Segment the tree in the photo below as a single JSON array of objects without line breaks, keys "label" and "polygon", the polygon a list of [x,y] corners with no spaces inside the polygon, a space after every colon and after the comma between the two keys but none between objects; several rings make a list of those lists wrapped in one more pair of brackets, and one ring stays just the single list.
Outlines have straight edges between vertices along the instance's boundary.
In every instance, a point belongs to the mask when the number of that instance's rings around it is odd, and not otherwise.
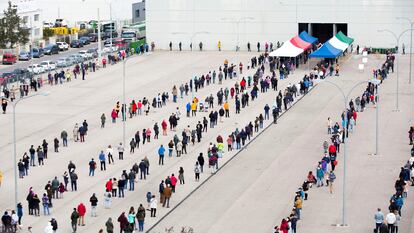
[{"label": "tree", "polygon": [[43,31],[43,38],[46,40],[50,39],[48,38],[54,36],[55,34],[53,30],[49,28],[44,28]]},{"label": "tree", "polygon": [[29,29],[22,27],[23,21],[21,17],[17,13],[17,7],[12,5],[11,1],[9,0],[8,4],[8,8],[4,12],[4,18],[0,19],[0,47],[3,48],[9,47],[10,48],[14,47],[18,44],[26,44],[29,40]]}]

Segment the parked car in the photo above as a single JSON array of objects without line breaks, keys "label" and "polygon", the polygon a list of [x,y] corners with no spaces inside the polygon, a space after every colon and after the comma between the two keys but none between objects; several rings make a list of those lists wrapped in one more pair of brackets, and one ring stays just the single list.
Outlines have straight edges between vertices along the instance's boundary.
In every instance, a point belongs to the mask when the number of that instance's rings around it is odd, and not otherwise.
[{"label": "parked car", "polygon": [[105,53],[107,53],[116,52],[118,49],[118,47],[114,45],[113,44],[112,48],[110,44],[106,44],[105,46],[104,44],[104,47],[102,51]]},{"label": "parked car", "polygon": [[57,47],[58,46],[60,51],[64,51],[69,49],[69,45],[65,42],[56,42]]},{"label": "parked car", "polygon": [[44,52],[42,48],[32,48],[33,59],[34,58],[39,58],[44,56]]},{"label": "parked car", "polygon": [[27,69],[18,68],[14,70],[13,71],[12,73],[16,75],[17,79],[18,80],[20,81],[29,79],[33,78],[33,73],[31,72]]},{"label": "parked car", "polygon": [[79,39],[84,45],[90,44],[90,40],[89,37],[85,36],[84,36]]},{"label": "parked car", "polygon": [[31,59],[31,55],[30,53],[25,51],[22,51],[20,52],[18,57],[19,61],[27,61]]},{"label": "parked car", "polygon": [[13,53],[7,52],[3,54],[2,63],[3,64],[11,64],[11,65],[17,62],[16,54],[15,56]]},{"label": "parked car", "polygon": [[97,42],[98,40],[98,35],[95,33],[89,33],[88,35],[90,42]]},{"label": "parked car", "polygon": [[45,71],[44,67],[39,64],[31,64],[33,65],[29,65],[28,70],[33,73],[35,74],[39,74],[44,72]]},{"label": "parked car", "polygon": [[47,45],[44,49],[44,54],[50,55],[54,54],[58,54],[59,52],[59,47],[55,44],[49,44],[51,45]]},{"label": "parked car", "polygon": [[87,50],[87,53],[90,54],[91,58],[97,58],[98,56],[98,49],[96,48],[91,48]]},{"label": "parked car", "polygon": [[39,64],[44,68],[45,72],[48,71],[55,70],[56,68],[56,63],[52,61],[44,61]]},{"label": "parked car", "polygon": [[73,40],[72,42],[71,40],[70,47],[73,48],[80,48],[84,46],[84,44],[79,40]]},{"label": "parked car", "polygon": [[74,63],[81,63],[85,60],[84,57],[79,54],[73,54],[68,57],[74,60]]},{"label": "parked car", "polygon": [[92,58],[92,54],[88,53],[87,50],[82,50],[77,53],[82,56],[85,60],[91,59]]},{"label": "parked car", "polygon": [[73,65],[77,63],[76,59],[74,58],[76,57],[70,56],[69,56],[66,58],[67,60],[70,64],[71,65]]},{"label": "parked car", "polygon": [[72,65],[72,59],[71,59],[67,57],[63,57],[63,58],[58,59],[56,63],[56,66],[61,68],[62,67],[67,67]]},{"label": "parked car", "polygon": [[0,83],[1,85],[9,83],[14,82],[18,79],[17,78],[15,74],[11,72],[5,72],[7,73],[2,73],[2,75],[0,77]]}]

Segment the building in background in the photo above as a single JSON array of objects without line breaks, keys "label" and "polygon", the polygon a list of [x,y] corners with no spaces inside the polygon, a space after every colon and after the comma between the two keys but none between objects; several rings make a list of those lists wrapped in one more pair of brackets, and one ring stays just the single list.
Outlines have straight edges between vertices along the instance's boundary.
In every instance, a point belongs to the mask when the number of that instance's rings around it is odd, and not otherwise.
[{"label": "building in background", "polygon": [[146,12],[145,5],[145,0],[140,1],[142,2],[133,3],[132,6],[132,23],[136,23],[145,21],[145,16]]},{"label": "building in background", "polygon": [[22,27],[28,28],[30,33],[29,39],[31,39],[34,41],[38,41],[42,39],[43,37],[43,30],[42,11],[39,9],[33,9],[21,10],[20,12],[18,8],[18,15],[22,18],[24,23]]},{"label": "building in background", "polygon": [[[17,7],[17,14],[21,17],[22,21],[23,22],[21,26],[28,29],[30,34],[29,39],[29,40],[33,40],[33,42],[40,41],[43,37],[43,27],[42,10],[36,7],[36,5],[30,4],[26,4],[23,2],[19,2],[13,6]],[[4,13],[2,10],[0,13],[0,18],[4,18]],[[29,3],[32,1],[26,1]]]},{"label": "building in background", "polygon": [[[192,41],[196,49],[201,41],[204,49],[216,49],[219,40],[223,49],[234,50],[239,43],[241,50],[246,50],[246,45],[249,41],[253,50],[259,41],[263,47],[266,42],[271,42],[275,45],[277,41],[283,42],[293,37],[303,30],[318,38],[322,43],[340,31],[355,39],[354,45],[373,47],[391,48],[396,46],[395,38],[390,34],[377,32],[381,29],[388,29],[394,31],[397,35],[410,26],[406,21],[397,19],[396,17],[409,17],[414,21],[414,5],[412,0],[386,0],[382,1],[356,0],[312,0],[262,0],[258,1],[244,0],[212,0],[206,1],[184,0],[158,0],[146,2],[146,32],[148,43],[154,42],[157,48],[167,49],[170,41],[173,43],[173,47],[177,48],[178,43],[182,42],[183,49],[188,49]],[[406,33],[401,39],[401,43],[409,44],[410,34]]]}]

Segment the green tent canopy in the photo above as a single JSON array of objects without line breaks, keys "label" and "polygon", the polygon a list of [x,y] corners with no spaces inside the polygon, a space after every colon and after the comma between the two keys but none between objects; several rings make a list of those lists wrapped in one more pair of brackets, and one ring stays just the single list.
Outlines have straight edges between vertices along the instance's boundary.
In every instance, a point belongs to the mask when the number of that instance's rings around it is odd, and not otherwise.
[{"label": "green tent canopy", "polygon": [[336,35],[337,39],[338,39],[343,42],[348,44],[352,44],[354,40],[353,38],[348,37],[340,31],[340,33],[339,31]]}]

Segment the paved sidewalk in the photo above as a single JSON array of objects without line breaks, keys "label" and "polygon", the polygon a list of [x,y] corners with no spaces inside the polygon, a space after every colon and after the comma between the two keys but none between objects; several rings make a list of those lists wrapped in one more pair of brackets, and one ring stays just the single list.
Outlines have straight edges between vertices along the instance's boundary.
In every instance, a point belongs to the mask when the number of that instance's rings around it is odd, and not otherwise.
[{"label": "paved sidewalk", "polygon": [[[156,151],[161,143],[166,145],[173,135],[170,131],[167,137],[163,136],[139,149],[133,156],[126,153],[124,161],[115,160],[116,164],[107,167],[107,172],[96,171],[95,177],[87,177],[87,164],[93,156],[96,162],[99,151],[106,148],[108,144],[117,145],[122,139],[122,125],[118,120],[117,124],[112,124],[107,114],[107,127],[100,130],[100,115],[104,112],[108,114],[117,101],[121,99],[121,91],[120,76],[123,66],[115,66],[94,76],[83,82],[78,80],[64,86],[50,87],[51,94],[44,98],[38,97],[22,102],[18,109],[18,156],[32,144],[37,145],[43,137],[49,139],[59,135],[61,129],[65,128],[70,132],[74,123],[88,119],[90,129],[85,143],[75,143],[70,140],[68,149],[62,148],[59,154],[52,153],[42,168],[30,168],[30,176],[19,181],[20,192],[19,196],[26,210],[25,198],[31,185],[37,193],[42,193],[46,182],[56,175],[60,178],[70,159],[78,166],[79,192],[66,192],[63,199],[55,200],[51,216],[42,216],[38,218],[26,215],[23,220],[25,225],[31,225],[35,231],[43,230],[47,220],[52,216],[59,220],[60,230],[65,231],[70,228],[68,211],[83,201],[89,211],[89,198],[94,191],[100,201],[98,207],[99,218],[91,219],[88,214],[86,219],[87,225],[80,230],[95,232],[103,227],[108,217],[117,218],[122,211],[128,211],[130,206],[136,206],[140,203],[146,203],[145,196],[148,191],[157,193],[159,181],[172,173],[177,173],[179,166],[184,167],[187,181],[185,186],[179,187],[171,202],[172,206],[194,188],[196,183],[191,180],[195,161],[199,152],[205,152],[211,139],[215,139],[218,134],[226,135],[237,126],[242,126],[263,111],[264,104],[273,102],[276,93],[272,91],[265,94],[260,93],[259,98],[253,102],[236,117],[234,113],[234,101],[231,101],[231,119],[226,119],[214,129],[209,129],[207,134],[203,135],[202,143],[188,147],[189,154],[178,158],[166,158],[166,164],[162,167],[158,166],[158,158]],[[185,53],[179,54],[166,52],[138,58],[128,61],[127,78],[127,98],[154,97],[159,91],[171,91],[172,85],[187,81],[194,73],[201,74],[217,68],[226,58],[234,58],[236,53]],[[150,160],[150,175],[146,181],[138,181],[135,192],[126,192],[126,199],[114,198],[111,210],[104,210],[102,205],[104,185],[109,178],[120,176],[122,170],[130,168],[134,162],[139,162],[146,155]],[[176,104],[170,103],[161,109],[152,110],[148,117],[142,116],[127,120],[127,144],[135,131],[150,127],[155,123],[167,118],[179,106],[183,115],[186,102],[191,97],[187,97]],[[8,197],[0,200],[0,207],[9,208],[13,201],[13,177],[12,160],[8,160],[1,164],[1,170],[6,171],[4,187],[11,187],[6,189],[0,189],[2,196]],[[203,89],[195,95],[202,100],[211,93],[215,93],[222,87],[234,85],[235,79],[220,85],[215,85]],[[193,126],[209,113],[203,113],[191,118],[183,116],[179,123],[178,134],[189,125]],[[7,155],[11,155],[11,131],[4,131],[5,144],[0,145],[0,151]],[[279,88],[285,88],[289,82],[295,83],[303,77],[303,73],[299,70],[287,80],[279,82]],[[241,53],[236,56],[246,63],[255,53]],[[0,124],[6,128],[10,127],[10,113],[0,120]],[[147,218],[147,226],[158,219]],[[159,209],[158,217],[167,211]],[[228,59],[235,64],[236,60]],[[202,180],[207,176],[202,175]],[[119,229],[116,223],[115,229]]]},{"label": "paved sidewalk", "polygon": [[[412,102],[414,98],[414,85],[408,86],[408,57],[402,57],[400,64],[400,112],[395,112],[396,74],[391,74],[380,89],[379,138],[379,155],[368,155],[375,152],[375,109],[371,106],[363,113],[359,114],[357,129],[348,140],[347,208],[347,221],[349,226],[345,228],[331,226],[342,222],[342,192],[343,162],[340,158],[338,169],[336,169],[337,180],[335,184],[335,195],[329,195],[325,189],[311,189],[308,201],[304,203],[303,218],[299,226],[300,232],[314,233],[329,232],[372,232],[374,225],[374,215],[378,207],[382,209],[384,214],[388,213],[389,198],[395,193],[394,184],[398,177],[400,169],[410,157],[410,147],[408,143],[408,130],[414,123],[414,110]],[[409,186],[408,197],[405,201],[402,213],[402,219],[400,225],[400,232],[414,232],[414,203],[413,188]]]},{"label": "paved sidewalk", "polygon": [[[272,232],[273,227],[289,214],[293,204],[294,193],[306,177],[308,171],[314,171],[319,160],[323,156],[322,143],[327,137],[325,123],[328,116],[336,121],[340,119],[340,114],[343,109],[343,100],[339,92],[331,86],[321,84],[291,110],[281,118],[278,125],[271,127],[243,151],[222,170],[191,196],[152,231],[156,233],[172,226],[178,229],[191,226],[197,232]],[[364,114],[360,114],[355,132],[349,140],[348,211],[350,228],[337,228],[330,225],[339,223],[341,203],[342,154],[338,155],[339,163],[334,195],[330,195],[327,188],[312,188],[309,192],[309,200],[304,202],[303,220],[299,222],[298,232],[371,232],[374,211],[378,205],[387,210],[385,205],[393,190],[393,184],[398,174],[399,168],[408,157],[407,140],[406,134],[409,116],[413,114],[413,109],[408,107],[413,94],[411,89],[402,89],[401,105],[402,113],[392,113],[394,98],[394,89],[395,73],[382,86],[381,133],[381,154],[374,158],[368,154],[374,152],[374,108],[370,105]],[[347,91],[356,83],[370,78],[370,72],[360,73],[356,71],[356,59],[350,59],[348,63],[342,64],[341,77],[331,79]],[[413,211],[408,207],[403,214],[404,218],[411,219]],[[351,96],[359,95],[366,86],[362,85],[355,89]],[[393,153],[398,151],[398,157]]]}]

